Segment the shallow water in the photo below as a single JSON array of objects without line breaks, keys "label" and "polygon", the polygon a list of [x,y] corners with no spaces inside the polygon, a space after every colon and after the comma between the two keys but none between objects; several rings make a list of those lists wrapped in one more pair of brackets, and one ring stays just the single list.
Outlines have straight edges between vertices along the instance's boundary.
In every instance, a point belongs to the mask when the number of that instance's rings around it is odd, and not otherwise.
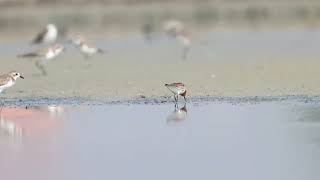
[{"label": "shallow water", "polygon": [[121,104],[115,105],[46,106],[29,108],[12,108],[4,107],[1,114],[0,129],[0,159],[1,179],[21,179],[30,180],[59,179],[63,180],[72,179],[135,179],[139,180],[150,179],[237,179],[254,180],[258,179],[273,180],[317,179],[320,174],[320,143],[319,124],[320,116],[318,103],[285,102],[268,102],[233,104],[225,102],[190,103],[185,108],[180,104],[178,108],[171,104],[140,105],[136,104],[126,105]]}]

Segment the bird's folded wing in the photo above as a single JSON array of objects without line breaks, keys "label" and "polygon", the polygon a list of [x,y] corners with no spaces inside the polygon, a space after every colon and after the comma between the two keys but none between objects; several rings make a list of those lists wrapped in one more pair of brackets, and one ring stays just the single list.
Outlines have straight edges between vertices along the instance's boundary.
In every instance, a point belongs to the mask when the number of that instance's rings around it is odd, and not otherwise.
[{"label": "bird's folded wing", "polygon": [[0,75],[0,86],[2,86],[6,84],[7,84],[7,82],[11,80],[11,77],[7,75]]},{"label": "bird's folded wing", "polygon": [[40,49],[34,52],[27,53],[19,55],[18,56],[18,57],[23,58],[30,58],[42,56],[46,56],[44,55],[46,54],[48,50],[46,49]]},{"label": "bird's folded wing", "polygon": [[46,28],[44,28],[41,32],[37,34],[37,36],[33,39],[32,43],[37,44],[37,43],[41,43],[42,40],[46,33],[48,32]]}]

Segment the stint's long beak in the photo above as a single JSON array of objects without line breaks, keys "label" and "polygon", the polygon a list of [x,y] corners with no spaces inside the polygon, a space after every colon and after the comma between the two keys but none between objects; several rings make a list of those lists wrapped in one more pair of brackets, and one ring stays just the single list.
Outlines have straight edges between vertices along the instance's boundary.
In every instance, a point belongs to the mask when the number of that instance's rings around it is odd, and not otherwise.
[{"label": "stint's long beak", "polygon": [[23,79],[24,79],[24,77],[20,75],[20,78]]}]

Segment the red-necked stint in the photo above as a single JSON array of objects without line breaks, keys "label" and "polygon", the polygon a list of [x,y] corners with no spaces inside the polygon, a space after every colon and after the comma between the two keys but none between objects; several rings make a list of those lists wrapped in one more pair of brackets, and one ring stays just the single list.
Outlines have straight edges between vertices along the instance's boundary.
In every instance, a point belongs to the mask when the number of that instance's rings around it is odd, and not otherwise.
[{"label": "red-necked stint", "polygon": [[185,85],[182,83],[173,83],[169,84],[165,84],[165,85],[174,95],[175,102],[178,102],[178,99],[179,95],[183,97],[184,97],[185,103],[186,101],[186,93],[187,91]]},{"label": "red-necked stint", "polygon": [[52,59],[53,59],[62,53],[65,49],[61,44],[55,44],[47,48],[39,49],[35,51],[24,54],[18,55],[19,58],[25,58],[32,59],[36,60],[35,64],[37,68],[41,71],[43,75],[47,75],[47,73],[45,69],[44,68],[43,63],[44,63]]},{"label": "red-necked stint", "polygon": [[58,31],[57,27],[53,24],[48,24],[42,31],[38,33],[34,39],[33,38],[32,44],[40,44],[42,43],[47,44],[51,44],[56,42],[58,35]]},{"label": "red-necked stint", "polygon": [[8,72],[10,73],[0,75],[0,93],[4,90],[14,85],[15,84],[17,79],[20,78],[24,79],[24,77],[20,75],[21,74],[15,71],[11,71],[13,72]]},{"label": "red-necked stint", "polygon": [[99,48],[88,43],[85,39],[86,38],[80,37],[82,36],[78,36],[76,37],[71,39],[70,42],[78,49],[79,49],[86,59],[95,54],[101,53],[102,55],[105,51]]}]

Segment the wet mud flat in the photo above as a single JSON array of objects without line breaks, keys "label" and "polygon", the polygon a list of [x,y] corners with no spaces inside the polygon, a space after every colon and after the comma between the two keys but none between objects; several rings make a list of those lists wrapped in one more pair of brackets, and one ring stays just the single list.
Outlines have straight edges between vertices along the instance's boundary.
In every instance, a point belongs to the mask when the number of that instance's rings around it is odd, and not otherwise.
[{"label": "wet mud flat", "polygon": [[64,180],[73,179],[83,180],[88,179],[195,179],[247,179],[252,180],[261,179],[288,180],[315,179],[319,178],[320,152],[320,96],[241,97],[202,97],[189,97],[187,104],[180,102],[176,107],[171,98],[166,97],[144,98],[121,100],[99,101],[80,98],[8,98],[4,99],[7,105],[2,108],[0,122],[0,157],[1,179],[23,179],[27,180],[58,179]]},{"label": "wet mud flat", "polygon": [[[7,97],[1,97],[1,102],[4,107],[21,107],[36,106],[59,105],[84,106],[123,105],[139,105],[143,104],[148,105],[160,105],[175,104],[172,96],[154,96],[150,97],[142,96],[130,98],[129,97],[117,98],[107,98],[103,99],[99,98],[73,97]],[[269,103],[267,102],[276,103],[293,103],[320,104],[320,95],[289,95],[285,96],[246,96],[242,97],[220,96],[196,96],[188,97],[186,102],[181,98],[177,104],[197,104],[220,103],[228,103],[236,105],[241,104],[248,104]]]}]

